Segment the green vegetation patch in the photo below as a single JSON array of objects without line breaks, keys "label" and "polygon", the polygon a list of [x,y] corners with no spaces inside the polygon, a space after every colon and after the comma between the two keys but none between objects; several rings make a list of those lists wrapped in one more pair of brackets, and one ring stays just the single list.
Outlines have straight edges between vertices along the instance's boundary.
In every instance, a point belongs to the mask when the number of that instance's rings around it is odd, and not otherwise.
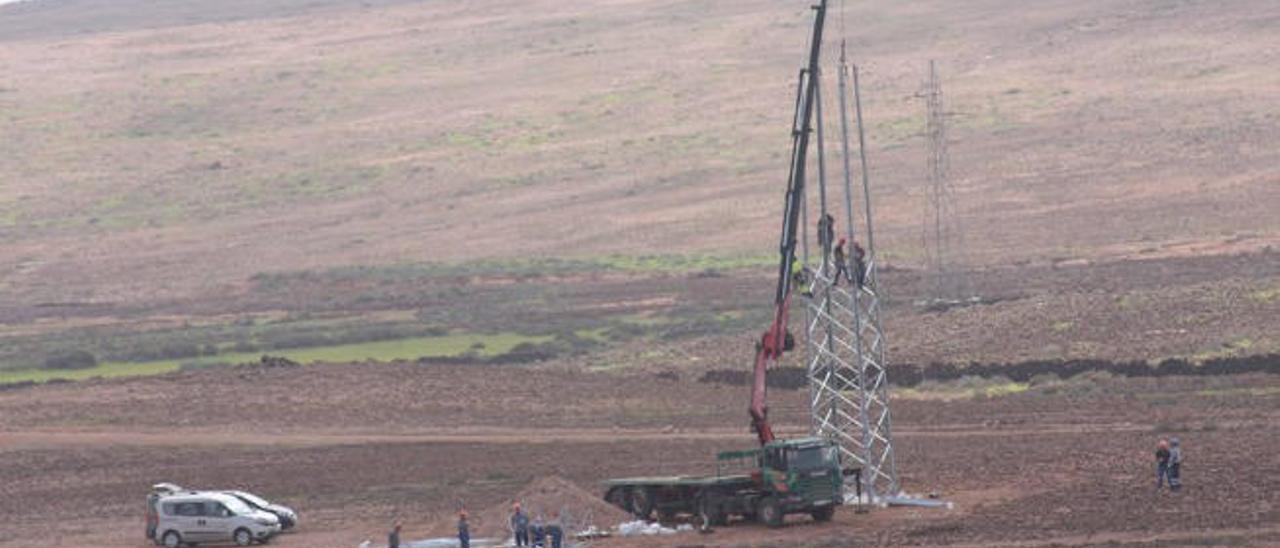
[{"label": "green vegetation patch", "polygon": [[[513,333],[490,334],[458,334],[286,350],[272,350],[269,354],[287,358],[300,363],[377,361],[408,360],[426,357],[453,357],[469,354],[482,358],[505,354],[520,344],[539,344],[552,340],[550,336],[530,336]],[[238,352],[185,359],[174,359],[139,362],[105,362],[90,368],[70,370],[34,370],[0,371],[0,384],[27,381],[43,382],[53,379],[79,380],[97,377],[105,378],[150,375],[170,372],[183,368],[252,362],[258,359],[263,352]]]},{"label": "green vegetation patch", "polygon": [[1031,383],[1015,382],[1005,377],[997,376],[988,379],[976,376],[965,376],[953,381],[942,382],[927,380],[912,388],[896,388],[893,392],[893,397],[906,400],[926,400],[949,401],[968,399],[1001,397],[1026,392],[1032,387]]},{"label": "green vegetation patch", "polygon": [[576,258],[553,258],[486,259],[464,262],[443,262],[409,263],[375,266],[347,266],[318,271],[301,271],[257,274],[251,279],[262,288],[269,288],[295,281],[388,281],[441,278],[490,277],[536,278],[608,272],[631,273],[672,273],[707,272],[771,266],[777,261],[773,255],[758,254],[754,255],[644,255],[638,256],[622,255]]}]

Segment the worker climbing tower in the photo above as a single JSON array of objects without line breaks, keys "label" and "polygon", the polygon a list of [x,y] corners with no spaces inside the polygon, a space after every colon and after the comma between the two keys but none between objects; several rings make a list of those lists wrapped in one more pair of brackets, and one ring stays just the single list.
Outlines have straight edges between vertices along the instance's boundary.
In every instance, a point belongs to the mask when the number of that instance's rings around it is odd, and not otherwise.
[{"label": "worker climbing tower", "polygon": [[[849,64],[842,38],[837,77],[843,177],[838,189],[829,189],[826,166],[822,84],[822,73],[802,74],[800,87],[813,86],[812,93],[797,96],[798,107],[811,97],[814,103],[818,194],[815,204],[802,195],[804,218],[802,257],[809,283],[805,291],[805,342],[812,434],[837,441],[847,466],[861,466],[861,475],[846,478],[846,499],[851,502],[861,492],[863,502],[882,501],[900,495],[893,442],[884,336],[880,317],[881,307],[870,190],[857,67]],[[851,159],[849,109],[851,101],[855,113],[860,177],[856,185]],[[815,252],[810,254],[808,233],[811,228],[817,232]],[[808,223],[810,208],[819,222]],[[794,131],[805,131],[797,124]]]}]

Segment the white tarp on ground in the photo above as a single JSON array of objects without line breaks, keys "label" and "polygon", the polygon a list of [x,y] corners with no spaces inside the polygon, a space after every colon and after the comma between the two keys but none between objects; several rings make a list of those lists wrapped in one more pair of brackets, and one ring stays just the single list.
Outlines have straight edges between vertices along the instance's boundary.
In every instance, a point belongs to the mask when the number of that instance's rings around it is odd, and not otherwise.
[{"label": "white tarp on ground", "polygon": [[679,525],[675,528],[666,527],[657,522],[647,522],[638,520],[620,524],[618,527],[619,534],[624,537],[637,536],[671,535],[680,532],[692,531],[693,527],[689,524],[683,524]]}]

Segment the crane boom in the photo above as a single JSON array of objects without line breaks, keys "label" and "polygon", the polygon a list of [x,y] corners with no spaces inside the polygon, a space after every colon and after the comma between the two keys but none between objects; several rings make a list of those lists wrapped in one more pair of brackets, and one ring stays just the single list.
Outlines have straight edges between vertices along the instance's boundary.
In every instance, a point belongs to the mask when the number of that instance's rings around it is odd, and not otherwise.
[{"label": "crane boom", "polygon": [[766,394],[766,379],[768,367],[794,346],[787,333],[788,315],[792,280],[791,271],[796,249],[800,215],[803,205],[806,164],[813,117],[827,0],[821,0],[813,8],[816,12],[807,68],[801,71],[797,92],[796,109],[792,132],[793,144],[780,241],[780,257],[772,323],[757,345],[750,410],[753,428],[762,446],[775,439],[767,417]]}]

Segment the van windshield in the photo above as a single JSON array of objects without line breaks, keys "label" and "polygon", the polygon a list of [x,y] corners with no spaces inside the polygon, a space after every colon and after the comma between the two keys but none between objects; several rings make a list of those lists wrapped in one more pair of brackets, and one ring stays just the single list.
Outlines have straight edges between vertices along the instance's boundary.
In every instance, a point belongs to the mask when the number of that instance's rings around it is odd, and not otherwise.
[{"label": "van windshield", "polygon": [[251,514],[255,511],[238,498],[228,496],[226,499],[221,501],[227,509],[236,515],[247,515]]}]

